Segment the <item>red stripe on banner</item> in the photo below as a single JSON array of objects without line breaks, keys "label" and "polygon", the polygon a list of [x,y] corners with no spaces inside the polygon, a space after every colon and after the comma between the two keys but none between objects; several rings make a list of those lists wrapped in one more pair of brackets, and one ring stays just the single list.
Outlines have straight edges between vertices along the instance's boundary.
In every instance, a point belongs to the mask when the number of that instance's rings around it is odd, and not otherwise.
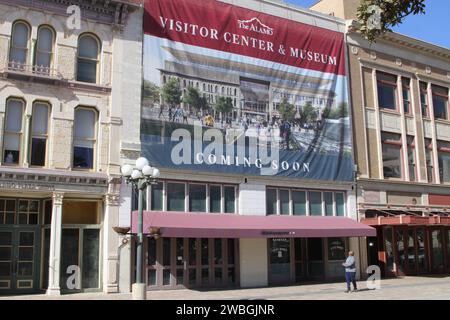
[{"label": "red stripe on banner", "polygon": [[345,68],[344,39],[343,33],[313,26],[212,0],[147,0],[145,4],[144,23],[144,30],[145,34],[191,45],[208,48],[275,62],[301,68],[342,75],[346,75]]}]

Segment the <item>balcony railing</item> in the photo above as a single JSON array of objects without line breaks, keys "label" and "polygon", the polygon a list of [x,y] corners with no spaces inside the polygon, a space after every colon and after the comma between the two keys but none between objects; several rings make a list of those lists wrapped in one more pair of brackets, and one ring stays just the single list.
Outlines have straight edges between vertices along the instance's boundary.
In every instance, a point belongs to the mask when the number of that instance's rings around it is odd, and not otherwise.
[{"label": "balcony railing", "polygon": [[63,78],[60,72],[55,69],[51,68],[47,66],[31,65],[15,61],[8,61],[6,68],[3,68],[2,73],[7,73],[19,75],[30,76],[35,77],[46,78],[54,80],[62,80]]}]

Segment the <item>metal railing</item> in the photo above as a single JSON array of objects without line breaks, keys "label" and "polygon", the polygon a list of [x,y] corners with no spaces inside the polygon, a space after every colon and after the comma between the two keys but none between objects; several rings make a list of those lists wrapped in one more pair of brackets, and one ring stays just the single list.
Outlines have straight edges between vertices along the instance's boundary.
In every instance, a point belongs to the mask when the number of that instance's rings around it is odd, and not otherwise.
[{"label": "metal railing", "polygon": [[38,65],[32,65],[26,64],[16,61],[9,61],[4,71],[8,71],[18,73],[22,73],[28,75],[32,75],[36,76],[52,78],[57,79],[63,79],[62,75],[57,70],[52,68],[48,66]]}]

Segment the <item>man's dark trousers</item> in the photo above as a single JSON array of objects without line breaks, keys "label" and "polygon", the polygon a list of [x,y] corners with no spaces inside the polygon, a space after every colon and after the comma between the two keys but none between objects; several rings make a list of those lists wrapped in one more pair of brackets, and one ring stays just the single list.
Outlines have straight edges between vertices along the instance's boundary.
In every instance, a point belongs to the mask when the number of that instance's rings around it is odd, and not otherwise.
[{"label": "man's dark trousers", "polygon": [[356,272],[346,272],[345,275],[346,280],[347,284],[347,289],[350,290],[351,290],[351,288],[350,284],[352,283],[353,285],[353,289],[355,290],[357,289],[356,282]]}]

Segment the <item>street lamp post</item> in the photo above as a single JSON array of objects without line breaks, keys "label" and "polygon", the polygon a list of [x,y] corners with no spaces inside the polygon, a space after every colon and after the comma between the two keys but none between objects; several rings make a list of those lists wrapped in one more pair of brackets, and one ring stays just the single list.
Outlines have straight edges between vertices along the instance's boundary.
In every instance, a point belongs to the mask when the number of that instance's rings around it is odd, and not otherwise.
[{"label": "street lamp post", "polygon": [[128,164],[121,166],[121,173],[126,180],[127,184],[131,184],[134,188],[138,189],[138,228],[137,233],[138,237],[137,242],[136,277],[136,281],[132,286],[132,296],[133,300],[146,300],[146,287],[142,277],[143,261],[143,193],[146,189],[148,185],[156,183],[156,179],[160,176],[159,170],[150,166],[148,161],[145,157],[141,157],[136,160],[135,168]]}]

